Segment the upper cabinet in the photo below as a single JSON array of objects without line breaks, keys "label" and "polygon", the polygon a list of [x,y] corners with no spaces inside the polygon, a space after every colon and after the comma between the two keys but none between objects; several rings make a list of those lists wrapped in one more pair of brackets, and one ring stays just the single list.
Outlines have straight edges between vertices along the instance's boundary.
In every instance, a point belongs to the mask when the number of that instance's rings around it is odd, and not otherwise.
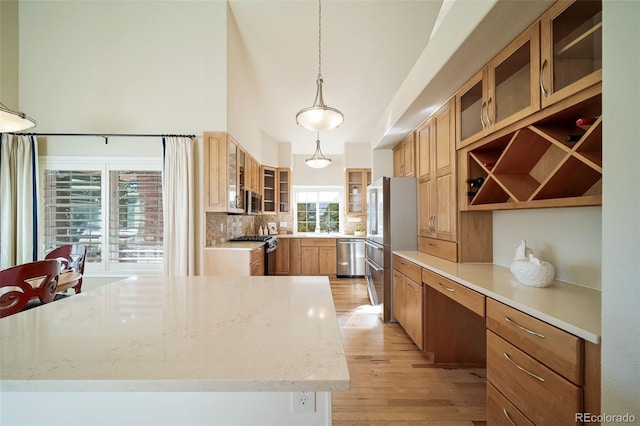
[{"label": "upper cabinet", "polygon": [[245,156],[235,140],[228,133],[214,132],[205,132],[204,137],[204,211],[240,213],[244,212],[244,203],[242,187],[244,183],[244,162]]},{"label": "upper cabinet", "polygon": [[602,80],[602,6],[601,1],[582,0],[573,2],[562,1],[555,4],[541,17],[541,28],[542,46],[540,80],[543,107],[550,105]]},{"label": "upper cabinet", "polygon": [[277,172],[278,180],[277,178],[278,192],[278,213],[287,213],[291,211],[291,170],[288,168],[278,168]]},{"label": "upper cabinet", "polygon": [[346,201],[345,205],[347,214],[365,214],[367,210],[366,203],[367,186],[371,183],[371,169],[350,169],[352,168],[346,170],[345,174],[346,184]]},{"label": "upper cabinet", "polygon": [[518,37],[461,88],[456,95],[457,111],[457,149],[462,148],[524,118],[601,82],[602,78],[602,1],[577,0],[573,1],[559,1],[548,10],[530,27]]},{"label": "upper cabinet", "polygon": [[[478,89],[472,89],[471,82],[458,93],[458,180],[459,208],[463,211],[598,205],[602,204],[602,86],[601,82],[602,30],[600,1],[578,0],[574,1],[559,1],[544,13],[535,25],[521,36],[483,70],[489,83],[489,97],[473,110],[470,96]],[[503,58],[511,57],[526,45],[535,46],[533,27],[540,26],[540,63],[536,85],[513,84],[501,77],[498,71]],[[471,118],[471,112],[482,116],[481,125],[472,128],[465,116]],[[501,98],[519,106],[503,112]],[[517,100],[526,95],[533,103],[525,107],[526,102]],[[499,81],[504,81],[505,88],[504,95],[500,96]],[[493,95],[495,102],[493,107],[489,105]]]},{"label": "upper cabinet", "polygon": [[414,139],[414,133],[412,132],[407,136],[393,148],[393,173],[394,177],[414,177],[415,175],[414,167],[415,163],[414,148],[415,144]]},{"label": "upper cabinet", "polygon": [[290,210],[290,169],[286,168],[279,168],[264,166],[262,168],[262,177],[263,213],[288,213]]},{"label": "upper cabinet", "polygon": [[263,200],[262,213],[266,214],[271,213],[276,213],[276,208],[277,204],[276,193],[277,169],[272,167],[264,166],[262,168],[262,202]]},{"label": "upper cabinet", "polygon": [[461,88],[456,95],[457,115],[457,147],[461,148],[540,109],[539,69],[540,65],[540,45],[539,26],[537,22],[516,39]]}]

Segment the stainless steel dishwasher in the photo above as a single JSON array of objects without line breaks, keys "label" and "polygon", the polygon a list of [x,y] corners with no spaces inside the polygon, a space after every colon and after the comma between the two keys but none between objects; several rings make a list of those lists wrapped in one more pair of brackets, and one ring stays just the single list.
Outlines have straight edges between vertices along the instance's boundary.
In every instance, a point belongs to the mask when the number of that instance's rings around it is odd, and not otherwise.
[{"label": "stainless steel dishwasher", "polygon": [[365,272],[365,244],[363,239],[341,239],[337,239],[337,277],[363,277]]}]

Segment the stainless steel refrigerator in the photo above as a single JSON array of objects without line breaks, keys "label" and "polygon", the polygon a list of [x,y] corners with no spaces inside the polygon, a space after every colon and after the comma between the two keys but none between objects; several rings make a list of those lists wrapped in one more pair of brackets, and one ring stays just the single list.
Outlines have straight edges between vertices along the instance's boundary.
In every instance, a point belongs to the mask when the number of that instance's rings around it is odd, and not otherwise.
[{"label": "stainless steel refrigerator", "polygon": [[415,178],[399,177],[383,177],[370,184],[367,188],[367,233],[365,263],[365,273],[370,301],[374,305],[382,304],[382,317],[385,322],[395,321],[392,312],[392,299],[393,259],[392,252],[396,250],[417,250],[417,184]]}]

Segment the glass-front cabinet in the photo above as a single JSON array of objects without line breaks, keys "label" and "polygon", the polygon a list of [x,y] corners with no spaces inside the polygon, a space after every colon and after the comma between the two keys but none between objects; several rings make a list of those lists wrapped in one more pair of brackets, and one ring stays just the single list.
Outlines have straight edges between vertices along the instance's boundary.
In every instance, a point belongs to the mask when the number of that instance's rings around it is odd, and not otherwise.
[{"label": "glass-front cabinet", "polygon": [[537,22],[517,38],[462,87],[456,95],[457,121],[457,147],[460,148],[471,143],[540,109],[540,91],[538,87],[540,45],[539,26]]},{"label": "glass-front cabinet", "polygon": [[573,2],[559,2],[553,6],[541,17],[542,59],[540,78],[540,86],[542,93],[542,107],[552,104],[596,83],[600,82],[602,78],[602,6],[601,1],[582,0]]},{"label": "glass-front cabinet", "polygon": [[281,213],[287,213],[290,211],[291,199],[291,173],[290,169],[284,168],[279,168],[277,172],[278,174],[278,211]]},{"label": "glass-front cabinet", "polygon": [[266,166],[262,166],[262,198],[263,202],[262,211],[264,213],[276,213],[276,184],[277,170],[278,169]]},{"label": "glass-front cabinet", "polygon": [[366,192],[367,187],[371,182],[371,173],[370,169],[346,169],[346,214],[366,214]]}]

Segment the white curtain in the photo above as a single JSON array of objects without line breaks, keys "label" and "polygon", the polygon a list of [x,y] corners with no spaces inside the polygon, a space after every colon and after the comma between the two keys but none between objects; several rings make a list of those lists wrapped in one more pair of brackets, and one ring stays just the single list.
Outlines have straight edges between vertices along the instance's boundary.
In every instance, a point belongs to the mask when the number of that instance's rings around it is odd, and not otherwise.
[{"label": "white curtain", "polygon": [[38,163],[37,142],[35,136],[28,136],[0,134],[0,269],[4,269],[12,266],[37,260],[38,256],[37,231],[38,222],[37,218],[38,196],[37,186],[38,178]]},{"label": "white curtain", "polygon": [[195,275],[195,200],[194,155],[195,139],[180,137],[164,137],[163,142],[164,153],[163,164],[163,179],[164,255],[164,274],[170,276],[182,276]]}]

